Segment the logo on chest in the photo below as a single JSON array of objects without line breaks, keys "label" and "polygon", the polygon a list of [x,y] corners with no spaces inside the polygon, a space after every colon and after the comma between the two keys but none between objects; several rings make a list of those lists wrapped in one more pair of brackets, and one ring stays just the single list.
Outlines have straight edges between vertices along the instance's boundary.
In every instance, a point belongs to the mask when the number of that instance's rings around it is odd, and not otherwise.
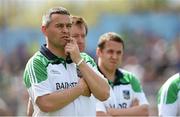
[{"label": "logo on chest", "polygon": [[52,74],[55,74],[60,75],[61,74],[60,71],[52,69],[53,70],[50,70],[51,75]]},{"label": "logo on chest", "polygon": [[71,88],[75,86],[76,86],[77,82],[70,82],[72,83],[67,82],[63,82],[61,83],[56,83],[56,90],[66,89]]},{"label": "logo on chest", "polygon": [[123,90],[123,95],[124,99],[129,100],[130,98],[130,91],[128,90]]}]

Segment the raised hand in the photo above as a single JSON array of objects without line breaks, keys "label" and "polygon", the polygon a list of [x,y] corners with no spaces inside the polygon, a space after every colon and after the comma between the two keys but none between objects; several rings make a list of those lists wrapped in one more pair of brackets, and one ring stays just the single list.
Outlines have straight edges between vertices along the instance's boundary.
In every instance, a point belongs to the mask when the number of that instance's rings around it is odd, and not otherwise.
[{"label": "raised hand", "polygon": [[81,59],[80,53],[76,40],[73,38],[71,38],[69,43],[67,43],[65,47],[65,51],[66,55],[70,54],[70,56],[73,62],[78,63]]}]

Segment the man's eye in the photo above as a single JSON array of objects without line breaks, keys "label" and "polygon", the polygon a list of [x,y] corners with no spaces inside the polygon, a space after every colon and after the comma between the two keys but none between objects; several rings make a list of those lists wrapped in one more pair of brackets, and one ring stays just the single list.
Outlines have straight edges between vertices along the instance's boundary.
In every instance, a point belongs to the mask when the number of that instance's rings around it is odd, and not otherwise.
[{"label": "man's eye", "polygon": [[75,38],[79,36],[77,35],[72,35],[72,37],[76,37]]},{"label": "man's eye", "polygon": [[72,24],[69,24],[65,27],[70,28],[72,27]]},{"label": "man's eye", "polygon": [[56,25],[57,28],[63,28],[63,25]]},{"label": "man's eye", "polygon": [[111,50],[106,51],[111,54],[112,53],[114,52]]},{"label": "man's eye", "polygon": [[122,55],[120,54],[123,52],[119,51],[117,53],[118,55]]}]

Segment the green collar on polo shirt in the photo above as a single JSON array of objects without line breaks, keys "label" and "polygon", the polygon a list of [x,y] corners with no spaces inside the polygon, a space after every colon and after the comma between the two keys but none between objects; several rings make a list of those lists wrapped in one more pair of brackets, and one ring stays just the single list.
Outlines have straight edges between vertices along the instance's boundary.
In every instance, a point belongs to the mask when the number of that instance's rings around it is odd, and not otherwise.
[{"label": "green collar on polo shirt", "polygon": [[[110,84],[112,88],[117,85],[123,84],[121,85],[129,84],[126,82],[124,82],[123,78],[124,76],[122,72],[118,69],[116,69],[115,74],[115,80],[113,81],[108,79],[109,86]],[[98,70],[107,78],[104,73],[100,70],[99,66],[98,65]]]},{"label": "green collar on polo shirt", "polygon": [[51,61],[51,64],[61,64],[62,63],[66,68],[66,63],[69,64],[73,63],[72,62],[68,62],[64,59],[62,57],[58,57],[51,52],[46,46],[46,44],[45,44],[41,46],[40,51],[47,59]]}]

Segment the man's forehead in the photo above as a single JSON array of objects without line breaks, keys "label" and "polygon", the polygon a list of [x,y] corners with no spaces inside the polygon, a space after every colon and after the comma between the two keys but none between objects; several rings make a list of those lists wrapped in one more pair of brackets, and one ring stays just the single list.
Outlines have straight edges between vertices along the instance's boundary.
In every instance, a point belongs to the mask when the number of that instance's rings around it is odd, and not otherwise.
[{"label": "man's forehead", "polygon": [[56,20],[60,22],[71,22],[70,17],[69,15],[55,14],[54,13],[51,17],[51,20]]},{"label": "man's forehead", "polygon": [[112,40],[107,40],[105,43],[105,45],[109,45],[110,46],[111,45],[122,46],[122,44],[123,43]]},{"label": "man's forehead", "polygon": [[118,48],[120,51],[123,46],[122,43],[120,43],[113,41],[107,41],[104,46],[105,49],[116,49],[117,50]]},{"label": "man's forehead", "polygon": [[83,30],[85,32],[86,31],[85,26],[81,25],[72,24],[72,29],[75,30]]}]

